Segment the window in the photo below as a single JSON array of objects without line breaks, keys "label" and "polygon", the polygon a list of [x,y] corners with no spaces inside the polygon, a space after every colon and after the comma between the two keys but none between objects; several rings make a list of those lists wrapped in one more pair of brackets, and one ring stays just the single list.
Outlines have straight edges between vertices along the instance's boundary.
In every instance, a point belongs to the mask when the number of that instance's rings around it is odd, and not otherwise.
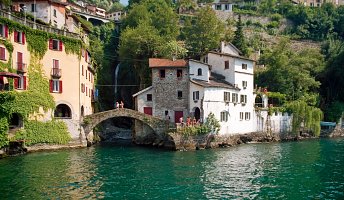
[{"label": "window", "polygon": [[225,4],[225,10],[229,10],[229,4]]},{"label": "window", "polygon": [[0,37],[4,37],[7,38],[8,36],[8,27],[6,25],[0,24]]},{"label": "window", "polygon": [[81,68],[82,72],[82,76],[84,76],[84,66],[82,64],[82,70]]},{"label": "window", "polygon": [[199,91],[194,91],[193,94],[193,100],[195,101],[199,100]]},{"label": "window", "polygon": [[246,104],[247,102],[247,95],[240,95],[240,101],[242,104]]},{"label": "window", "polygon": [[159,72],[160,78],[165,78],[165,70],[160,70]]},{"label": "window", "polygon": [[217,4],[216,6],[216,10],[221,10],[221,4]]},{"label": "window", "polygon": [[178,98],[182,98],[182,91],[179,91],[177,92]]},{"label": "window", "polygon": [[87,78],[88,71],[86,70],[85,70],[86,80]]},{"label": "window", "polygon": [[233,103],[237,103],[238,101],[238,94],[236,93],[232,93],[232,101]]},{"label": "window", "polygon": [[152,94],[147,94],[147,101],[152,101]]},{"label": "window", "polygon": [[247,87],[247,81],[242,81],[242,86],[245,90]]},{"label": "window", "polygon": [[204,63],[208,63],[208,57],[206,55],[203,59],[203,61]]},{"label": "window", "polygon": [[53,50],[62,51],[62,47],[63,45],[62,41],[55,39],[50,39],[49,42],[49,49]]},{"label": "window", "polygon": [[26,90],[26,77],[21,74],[19,74],[20,78],[14,80],[14,86],[16,89],[25,90]]},{"label": "window", "polygon": [[242,63],[244,64],[242,64],[242,69],[247,70],[247,64]]},{"label": "window", "polygon": [[37,12],[36,5],[37,4],[31,4],[31,12]]},{"label": "window", "polygon": [[25,34],[22,32],[14,31],[14,42],[21,43],[21,44],[25,44]]},{"label": "window", "polygon": [[55,8],[53,11],[53,16],[56,17],[57,17],[57,12]]},{"label": "window", "polygon": [[243,116],[244,116],[243,112],[240,112],[240,120],[243,120]]},{"label": "window", "polygon": [[230,102],[230,92],[224,92],[224,101],[226,102]]},{"label": "window", "polygon": [[229,61],[225,61],[225,69],[229,69]]},{"label": "window", "polygon": [[60,81],[57,79],[52,79],[54,80],[50,80],[50,91],[53,93],[62,93],[62,81]]},{"label": "window", "polygon": [[0,47],[0,60],[6,60],[5,48],[4,47]]},{"label": "window", "polygon": [[54,69],[59,68],[59,60],[53,59],[53,68],[56,68]]},{"label": "window", "polygon": [[221,114],[220,119],[221,122],[227,122],[228,120],[228,112],[224,111],[219,114]]},{"label": "window", "polygon": [[202,76],[202,69],[200,68],[198,68],[198,73],[197,74],[198,76]]},{"label": "window", "polygon": [[245,112],[245,120],[250,120],[250,112]]},{"label": "window", "polygon": [[181,79],[182,77],[182,70],[177,70],[177,78]]}]

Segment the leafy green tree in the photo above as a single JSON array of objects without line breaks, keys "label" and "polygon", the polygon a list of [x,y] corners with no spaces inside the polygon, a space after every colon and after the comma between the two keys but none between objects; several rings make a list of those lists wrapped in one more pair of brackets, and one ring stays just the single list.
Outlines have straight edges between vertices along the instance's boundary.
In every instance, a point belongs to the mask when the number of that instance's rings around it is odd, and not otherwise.
[{"label": "leafy green tree", "polygon": [[219,122],[219,120],[217,120],[215,116],[212,112],[210,113],[209,114],[205,120],[205,124],[204,124],[208,129],[209,130],[214,131],[211,133],[213,133],[217,134],[220,130],[221,126]]},{"label": "leafy green tree", "polygon": [[337,17],[334,18],[334,30],[338,35],[339,36],[342,38],[344,38],[344,6],[342,5],[337,8]]},{"label": "leafy green tree", "polygon": [[209,7],[206,7],[199,9],[196,15],[193,23],[189,23],[185,26],[183,31],[185,35],[185,39],[186,47],[189,51],[189,54],[194,57],[200,56],[200,55],[218,47],[219,44],[224,31],[224,26],[222,22],[217,18],[214,11]]},{"label": "leafy green tree", "polygon": [[244,36],[243,29],[243,25],[241,20],[241,16],[239,14],[238,20],[236,26],[236,30],[234,34],[234,37],[232,42],[243,54],[247,56],[248,54],[248,50],[246,41]]},{"label": "leafy green tree", "polygon": [[197,5],[195,1],[193,0],[179,0],[176,4],[176,5],[178,12],[182,13],[194,11],[197,7]]},{"label": "leafy green tree", "polygon": [[323,72],[324,66],[324,58],[317,50],[305,49],[299,52],[295,52],[291,49],[287,40],[283,40],[270,52],[265,52],[259,62],[265,65],[265,69],[262,71],[257,71],[256,76],[256,83],[260,86],[267,87],[270,91],[279,92],[286,95],[288,101],[302,99],[311,105],[315,105],[318,89],[321,83],[315,79]]}]

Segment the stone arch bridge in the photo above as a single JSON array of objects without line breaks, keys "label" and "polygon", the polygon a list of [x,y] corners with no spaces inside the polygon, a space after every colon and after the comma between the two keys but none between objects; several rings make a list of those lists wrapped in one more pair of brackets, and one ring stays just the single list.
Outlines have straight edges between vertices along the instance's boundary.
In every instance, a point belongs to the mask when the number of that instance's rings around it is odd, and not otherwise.
[{"label": "stone arch bridge", "polygon": [[100,112],[90,115],[85,116],[82,126],[84,128],[84,132],[87,139],[88,134],[92,131],[94,127],[103,121],[111,118],[122,117],[127,117],[138,120],[147,125],[159,136],[162,137],[167,133],[170,128],[175,128],[175,124],[165,120],[149,115],[130,109],[122,108],[117,108],[119,109],[107,110],[109,111]]}]

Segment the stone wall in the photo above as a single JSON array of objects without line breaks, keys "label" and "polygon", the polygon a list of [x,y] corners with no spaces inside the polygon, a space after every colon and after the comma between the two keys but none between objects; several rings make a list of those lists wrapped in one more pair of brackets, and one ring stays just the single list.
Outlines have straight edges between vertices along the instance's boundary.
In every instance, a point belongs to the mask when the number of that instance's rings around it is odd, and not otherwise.
[{"label": "stone wall", "polygon": [[[188,73],[186,67],[176,68],[168,68],[152,68],[152,84],[155,91],[155,95],[153,96],[153,100],[155,103],[153,109],[153,115],[163,119],[165,118],[165,111],[168,111],[168,115],[169,115],[172,121],[174,121],[174,111],[183,111],[184,117],[188,116],[188,106],[189,90]],[[160,78],[159,73],[160,69],[165,69],[165,78]],[[177,70],[182,70],[182,77],[177,77]],[[178,99],[178,91],[182,91],[182,97]]]}]

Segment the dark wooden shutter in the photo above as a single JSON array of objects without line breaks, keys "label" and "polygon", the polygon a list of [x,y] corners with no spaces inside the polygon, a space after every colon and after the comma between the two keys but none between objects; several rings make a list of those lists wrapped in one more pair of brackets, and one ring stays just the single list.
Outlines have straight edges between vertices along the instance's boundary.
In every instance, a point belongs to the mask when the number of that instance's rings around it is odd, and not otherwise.
[{"label": "dark wooden shutter", "polygon": [[19,82],[18,78],[15,78],[14,81],[14,88],[17,89],[18,89],[18,80]]},{"label": "dark wooden shutter", "polygon": [[59,41],[59,51],[62,51],[63,45],[63,43],[60,39]]},{"label": "dark wooden shutter", "polygon": [[24,40],[26,40],[25,35],[25,34],[26,33],[22,32],[22,44],[25,44],[26,41]]},{"label": "dark wooden shutter", "polygon": [[49,85],[50,93],[54,92],[53,91],[53,80],[49,80]]},{"label": "dark wooden shutter", "polygon": [[14,42],[18,42],[18,32],[16,31],[14,31]]},{"label": "dark wooden shutter", "polygon": [[5,48],[1,47],[0,48],[0,58],[1,60],[5,60]]},{"label": "dark wooden shutter", "polygon": [[8,38],[8,27],[5,25],[4,27],[5,37]]},{"label": "dark wooden shutter", "polygon": [[62,93],[62,88],[63,90],[62,85],[62,81],[59,81],[59,93]]},{"label": "dark wooden shutter", "polygon": [[53,40],[51,39],[49,39],[49,49],[51,49],[52,51],[53,47]]},{"label": "dark wooden shutter", "polygon": [[26,90],[27,88],[27,77],[25,76],[23,76],[23,87],[24,85],[23,89]]}]

